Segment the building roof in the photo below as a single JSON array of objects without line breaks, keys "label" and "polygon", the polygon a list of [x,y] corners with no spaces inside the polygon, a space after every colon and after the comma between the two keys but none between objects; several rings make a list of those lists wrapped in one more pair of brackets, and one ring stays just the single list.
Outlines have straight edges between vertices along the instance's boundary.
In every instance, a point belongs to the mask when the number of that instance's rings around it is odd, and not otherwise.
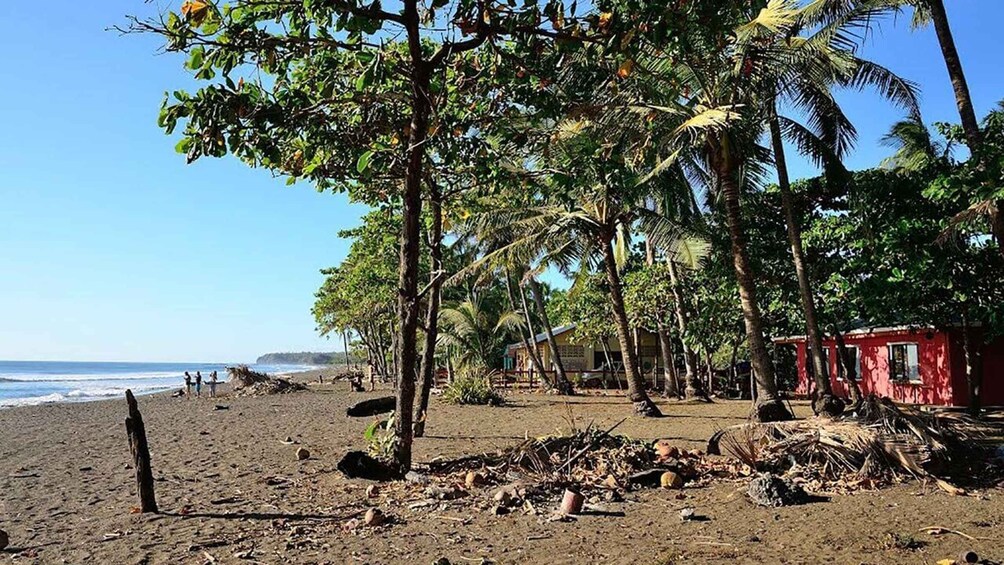
[{"label": "building roof", "polygon": [[[577,324],[573,323],[571,324],[563,325],[552,329],[551,331],[555,337],[575,329]],[[547,335],[545,331],[534,336],[534,343],[536,344],[545,342],[547,339]],[[523,348],[523,343],[520,342],[507,345],[507,352],[517,349]]]},{"label": "building roof", "polygon": [[[841,334],[844,336],[877,335],[913,331],[937,331],[937,328],[929,324],[914,324],[910,325],[884,326],[868,326],[862,325],[846,331]],[[799,342],[808,340],[806,335],[789,336],[777,337],[772,339],[773,343],[786,344]],[[824,340],[828,336],[823,336]]]}]

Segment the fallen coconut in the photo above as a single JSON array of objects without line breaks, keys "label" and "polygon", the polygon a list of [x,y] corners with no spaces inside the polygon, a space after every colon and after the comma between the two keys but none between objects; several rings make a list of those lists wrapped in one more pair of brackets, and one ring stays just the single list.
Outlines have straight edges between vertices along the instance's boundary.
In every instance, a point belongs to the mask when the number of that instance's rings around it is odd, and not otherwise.
[{"label": "fallen coconut", "polygon": [[672,471],[666,471],[660,477],[660,484],[662,488],[675,489],[679,489],[683,487],[684,481],[680,475]]},{"label": "fallen coconut", "polygon": [[378,508],[371,508],[365,513],[363,524],[372,528],[378,526],[386,520],[383,512]]},{"label": "fallen coconut", "polygon": [[666,440],[659,440],[653,445],[657,456],[661,458],[678,458],[680,453],[678,448],[672,445]]},{"label": "fallen coconut", "polygon": [[301,447],[296,450],[296,458],[301,461],[306,460],[310,457],[310,452],[305,448]]},{"label": "fallen coconut", "polygon": [[465,484],[468,489],[481,486],[485,483],[485,477],[482,473],[474,471],[469,471],[466,475],[465,480]]}]

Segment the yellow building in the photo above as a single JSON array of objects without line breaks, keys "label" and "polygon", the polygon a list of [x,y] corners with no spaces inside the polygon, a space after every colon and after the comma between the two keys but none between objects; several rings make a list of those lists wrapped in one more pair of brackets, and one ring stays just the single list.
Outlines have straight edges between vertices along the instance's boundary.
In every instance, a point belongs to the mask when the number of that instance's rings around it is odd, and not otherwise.
[{"label": "yellow building", "polygon": [[[575,324],[557,327],[552,330],[564,368],[569,377],[574,382],[588,384],[592,381],[608,384],[607,379],[624,378],[623,356],[618,339],[614,335],[607,339],[606,349],[601,342],[583,343],[575,338]],[[661,374],[662,362],[660,358],[657,335],[642,329],[636,329],[635,338],[640,368],[644,377],[656,387],[661,386],[662,380]],[[533,365],[522,342],[508,345],[506,356],[506,372],[519,376],[530,374],[533,370]],[[554,369],[554,363],[545,332],[535,336],[534,345],[543,365],[550,374]]]}]

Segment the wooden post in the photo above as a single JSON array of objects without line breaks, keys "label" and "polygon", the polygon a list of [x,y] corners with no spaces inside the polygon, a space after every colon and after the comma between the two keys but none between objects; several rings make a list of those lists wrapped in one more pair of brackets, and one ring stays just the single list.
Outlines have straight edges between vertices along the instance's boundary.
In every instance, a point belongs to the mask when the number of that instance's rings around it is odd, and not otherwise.
[{"label": "wooden post", "polygon": [[130,390],[126,390],[126,398],[128,405],[129,415],[125,421],[133,463],[136,473],[137,488],[140,496],[140,508],[143,513],[152,512],[157,514],[158,510],[155,498],[152,470],[150,462],[150,457],[144,424],[135,398]]}]

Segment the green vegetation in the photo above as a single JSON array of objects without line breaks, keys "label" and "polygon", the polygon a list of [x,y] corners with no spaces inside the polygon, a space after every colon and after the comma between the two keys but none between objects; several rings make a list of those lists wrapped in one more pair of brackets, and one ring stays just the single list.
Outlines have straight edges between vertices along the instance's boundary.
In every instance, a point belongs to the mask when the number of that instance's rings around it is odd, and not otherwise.
[{"label": "green vegetation", "polygon": [[499,391],[492,386],[489,375],[485,373],[479,373],[475,371],[469,371],[456,378],[443,392],[443,400],[451,404],[466,405],[485,405],[498,406],[504,404],[504,398]]},{"label": "green vegetation", "polygon": [[[278,2],[187,0],[179,12],[132,22],[132,30],[162,36],[168,51],[182,52],[200,87],[195,93],[176,91],[164,102],[160,123],[189,161],[232,154],[251,165],[323,190],[341,191],[372,208],[358,228],[339,234],[352,240],[349,256],[326,274],[313,311],[321,334],[339,337],[382,376],[393,377],[399,397],[392,438],[379,450],[403,472],[410,468],[412,438],[423,435],[433,377],[441,367],[454,379],[445,396],[456,403],[492,403],[500,399],[483,375],[500,365],[503,346],[545,333],[553,368],[530,356],[537,374],[555,369],[548,385],[563,395],[573,391],[550,326],[575,322],[577,341],[618,340],[630,398],[639,415],[658,416],[636,358],[636,329],[656,332],[662,357],[682,360],[682,375],[667,363],[665,394],[700,399],[716,387],[714,367],[749,358],[756,381],[755,418],[767,422],[791,418],[778,390],[792,384],[767,337],[806,333],[817,378],[815,411],[834,415],[844,407],[822,375],[822,335],[841,335],[856,318],[875,323],[963,324],[974,412],[979,409],[979,342],[1004,332],[1004,109],[977,122],[941,0],[693,0],[682,2],[599,0],[586,9],[571,1],[403,0],[391,10],[358,0]],[[932,135],[919,116],[916,85],[862,57],[862,44],[883,14],[912,9],[916,23],[933,22],[955,90],[962,125],[940,124]],[[906,119],[887,138],[894,151],[885,168],[849,173],[842,164],[857,135],[833,94],[837,89],[871,90]],[[789,147],[821,166],[821,178],[790,182],[784,152]],[[545,272],[559,272],[573,282],[566,292],[540,282]],[[947,146],[965,142],[973,156],[957,161]]]}]

